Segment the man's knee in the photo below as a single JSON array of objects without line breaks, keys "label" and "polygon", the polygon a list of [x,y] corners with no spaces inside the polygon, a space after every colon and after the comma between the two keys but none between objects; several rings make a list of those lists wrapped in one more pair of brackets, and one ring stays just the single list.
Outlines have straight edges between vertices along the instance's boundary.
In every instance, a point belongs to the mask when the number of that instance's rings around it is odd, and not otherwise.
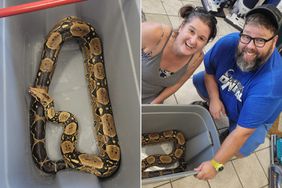
[{"label": "man's knee", "polygon": [[194,87],[195,87],[198,93],[201,97],[202,98],[205,100],[209,99],[208,98],[208,95],[205,84],[204,79],[205,71],[202,71],[194,75],[192,79]]},{"label": "man's knee", "polygon": [[193,85],[197,88],[201,87],[204,83],[204,73],[206,72],[202,71],[198,73],[194,75],[193,75],[192,79],[193,83]]}]

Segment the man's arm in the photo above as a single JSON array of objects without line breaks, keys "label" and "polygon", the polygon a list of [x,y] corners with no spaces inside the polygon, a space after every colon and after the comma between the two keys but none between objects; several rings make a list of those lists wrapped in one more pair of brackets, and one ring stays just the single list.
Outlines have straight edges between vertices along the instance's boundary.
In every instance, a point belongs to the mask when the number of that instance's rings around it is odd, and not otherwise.
[{"label": "man's arm", "polygon": [[205,73],[205,78],[204,76],[205,83],[209,97],[209,110],[211,114],[214,119],[220,119],[222,114],[224,115],[226,114],[224,105],[220,99],[219,94],[219,89],[216,82],[214,75]]},{"label": "man's arm", "polygon": [[229,160],[234,156],[236,155],[237,156],[239,155],[239,151],[240,149],[249,137],[255,130],[255,128],[245,128],[239,125],[237,125],[234,131],[232,131],[228,137],[227,137],[218,151],[214,157],[215,160],[221,163],[225,163]]},{"label": "man's arm", "polygon": [[[252,129],[241,127],[239,124],[235,129],[225,140],[220,148],[217,152],[213,159],[219,163],[224,164],[234,156],[239,154],[240,149],[248,138],[254,131],[256,129]],[[221,117],[221,113],[225,114],[225,109],[223,104],[220,99],[219,94],[219,89],[214,75],[205,73],[205,83],[209,97],[210,102],[209,109],[214,119]],[[212,179],[217,173],[210,161],[206,161],[201,164],[195,170],[199,172],[196,177],[203,180]]]},{"label": "man's arm", "polygon": [[[246,128],[242,127],[239,125],[237,125],[234,131],[232,131],[230,135],[226,138],[222,145],[217,152],[213,159],[218,162],[222,164],[224,164],[230,160],[233,156],[239,155],[239,151],[240,149],[249,137],[255,130],[255,129]],[[196,177],[203,180],[212,179],[216,174],[217,173],[215,169],[212,165],[210,161],[205,161],[207,162],[203,162],[198,168],[194,169],[199,172]]]}]

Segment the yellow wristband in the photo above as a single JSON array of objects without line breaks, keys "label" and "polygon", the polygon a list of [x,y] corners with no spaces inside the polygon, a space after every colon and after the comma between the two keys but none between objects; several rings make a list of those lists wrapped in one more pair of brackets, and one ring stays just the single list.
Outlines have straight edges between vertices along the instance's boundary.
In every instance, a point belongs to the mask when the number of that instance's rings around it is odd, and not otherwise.
[{"label": "yellow wristband", "polygon": [[223,170],[224,169],[224,165],[220,163],[219,163],[213,159],[210,161],[212,165],[215,169],[218,173],[219,172]]}]

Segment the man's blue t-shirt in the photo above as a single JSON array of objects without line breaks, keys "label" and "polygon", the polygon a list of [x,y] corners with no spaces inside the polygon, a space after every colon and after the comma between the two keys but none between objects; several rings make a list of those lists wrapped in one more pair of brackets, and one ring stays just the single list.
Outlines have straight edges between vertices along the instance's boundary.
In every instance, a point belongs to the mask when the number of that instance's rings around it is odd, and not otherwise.
[{"label": "man's blue t-shirt", "polygon": [[219,89],[220,97],[225,107],[227,115],[230,121],[240,125],[240,126],[248,128],[255,128],[263,124],[272,124],[282,110],[282,59],[277,50],[277,48],[264,64],[260,66],[257,70],[248,72],[242,72],[236,64],[236,52],[239,40],[239,33],[233,33],[221,38],[205,56],[204,61],[206,72],[215,76]]}]

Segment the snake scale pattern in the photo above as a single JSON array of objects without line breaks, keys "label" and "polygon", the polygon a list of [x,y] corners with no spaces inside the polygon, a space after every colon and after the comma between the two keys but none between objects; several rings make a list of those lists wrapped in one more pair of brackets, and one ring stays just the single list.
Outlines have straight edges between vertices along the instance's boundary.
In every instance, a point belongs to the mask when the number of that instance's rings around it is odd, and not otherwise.
[{"label": "snake scale pattern", "polygon": [[[121,157],[121,153],[114,121],[111,104],[108,93],[108,89],[103,58],[102,43],[93,26],[76,17],[67,17],[57,23],[49,33],[45,42],[41,57],[41,60],[34,84],[35,85],[28,90],[31,95],[30,118],[30,134],[32,157],[37,167],[46,173],[51,174],[55,174],[59,171],[68,168],[72,168],[93,174],[99,177],[107,177],[113,174],[119,168]],[[58,55],[64,42],[72,38],[78,42],[84,57],[84,63],[86,71],[86,78],[88,81],[88,85],[94,117],[94,125],[99,153],[97,154],[88,154],[79,152],[76,146],[78,131],[78,123],[75,117],[72,113],[65,111],[55,111],[54,105],[54,101],[48,93],[49,87],[56,65]],[[61,142],[60,147],[63,159],[56,161],[51,160],[48,156],[46,150],[45,128],[47,121],[58,123],[63,125],[63,133],[61,137]]]},{"label": "snake scale pattern", "polygon": [[[142,136],[142,146],[151,145],[157,144],[165,142],[173,142],[174,146],[172,152],[169,154],[160,154],[150,155],[144,159],[142,161],[142,179],[165,175],[180,172],[185,171],[186,167],[186,164],[184,160],[185,148],[186,141],[185,138],[184,134],[180,131],[176,130],[167,130],[167,131],[152,133],[143,133]],[[146,171],[147,168],[154,166],[164,167],[171,164],[176,163],[174,162],[178,162],[178,166],[177,167],[173,169],[169,169],[150,171]]]}]

